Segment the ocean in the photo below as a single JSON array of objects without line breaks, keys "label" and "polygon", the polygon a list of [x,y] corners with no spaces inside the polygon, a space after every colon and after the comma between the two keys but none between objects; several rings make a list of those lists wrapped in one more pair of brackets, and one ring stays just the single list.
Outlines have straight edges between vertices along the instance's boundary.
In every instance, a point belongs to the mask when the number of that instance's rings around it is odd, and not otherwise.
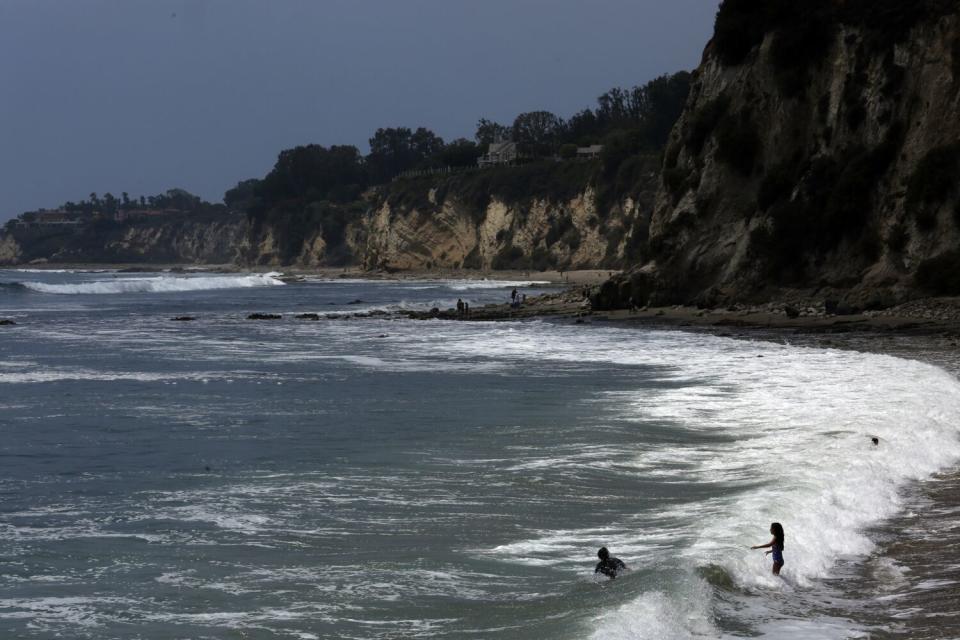
[{"label": "ocean", "polygon": [[[960,460],[960,385],[954,376],[930,364],[892,356],[600,323],[414,321],[391,315],[397,309],[505,302],[514,288],[530,296],[553,288],[541,282],[322,279],[285,284],[276,274],[152,273],[4,270],[0,272],[0,316],[18,323],[0,328],[0,638],[170,639],[469,638],[499,639],[874,638],[898,631],[857,613],[912,576],[878,553],[878,531],[920,507],[910,497],[934,474],[955,470]],[[774,520],[787,531],[782,578],[771,575],[769,557],[749,546],[766,543]],[[596,551],[605,545],[630,568],[613,582],[595,577]],[[882,578],[851,593],[840,578],[850,566],[881,566]],[[247,320],[254,312],[283,314],[280,320]],[[386,315],[354,319],[351,314],[380,310]],[[295,318],[317,312],[319,322]]]}]

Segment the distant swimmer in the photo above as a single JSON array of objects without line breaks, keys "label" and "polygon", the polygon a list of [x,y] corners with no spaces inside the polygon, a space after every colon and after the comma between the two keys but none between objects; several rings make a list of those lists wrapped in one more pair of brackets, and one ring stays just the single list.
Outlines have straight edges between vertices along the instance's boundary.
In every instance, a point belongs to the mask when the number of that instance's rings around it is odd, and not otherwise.
[{"label": "distant swimmer", "polygon": [[626,565],[619,559],[610,555],[609,550],[605,547],[601,547],[597,554],[600,559],[595,568],[595,574],[601,573],[611,579],[615,579],[619,573],[627,569]]},{"label": "distant swimmer", "polygon": [[871,437],[871,443],[872,441],[873,445],[878,446],[879,444],[879,438],[877,437]]},{"label": "distant swimmer", "polygon": [[775,522],[770,525],[770,532],[773,538],[769,543],[761,545],[752,546],[751,549],[771,548],[765,554],[772,554],[773,558],[773,564],[772,573],[778,576],[784,563],[783,553],[785,536],[783,528],[780,523]]}]

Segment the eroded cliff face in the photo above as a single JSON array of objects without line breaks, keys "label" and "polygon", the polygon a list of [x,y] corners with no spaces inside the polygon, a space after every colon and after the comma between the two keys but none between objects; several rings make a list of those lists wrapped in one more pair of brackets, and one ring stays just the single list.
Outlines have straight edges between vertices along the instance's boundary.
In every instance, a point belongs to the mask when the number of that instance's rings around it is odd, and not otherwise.
[{"label": "eroded cliff face", "polygon": [[235,262],[238,248],[247,234],[247,224],[243,219],[218,222],[190,223],[183,225],[147,225],[130,227],[116,238],[106,243],[105,248],[108,254],[125,256],[125,261],[160,261],[202,264],[227,264]]},{"label": "eroded cliff face", "polygon": [[790,26],[768,32],[739,64],[726,62],[714,43],[708,46],[695,78],[687,108],[670,137],[649,230],[649,254],[611,293],[607,305],[702,302],[709,305],[773,295],[773,288],[802,288],[815,295],[841,295],[857,306],[881,306],[928,293],[953,293],[959,278],[946,276],[960,265],[960,19],[956,8],[925,15],[903,35],[889,38],[869,24],[834,22],[825,27],[822,54],[807,62],[790,60],[781,40]]},{"label": "eroded cliff face", "polygon": [[16,239],[11,235],[0,232],[0,265],[5,265],[18,264],[21,260],[22,251],[20,246]]},{"label": "eroded cliff face", "polygon": [[233,216],[220,219],[204,219],[192,221],[173,221],[153,220],[121,224],[113,223],[92,225],[75,229],[59,230],[55,228],[15,228],[0,233],[0,264],[22,264],[34,262],[85,263],[155,263],[228,264],[235,263],[238,249],[247,238],[249,225],[243,216]]},{"label": "eroded cliff face", "polygon": [[558,202],[540,198],[527,203],[509,203],[493,198],[478,215],[454,196],[448,197],[434,207],[405,209],[383,201],[369,216],[364,229],[365,241],[362,251],[362,264],[368,268],[418,269],[442,268],[459,269],[496,269],[597,268],[622,264],[633,233],[633,221],[644,213],[636,201],[627,199],[612,211],[598,212],[593,191],[589,189],[574,198]]},{"label": "eroded cliff face", "polygon": [[[276,216],[252,226],[239,252],[242,263],[252,265],[315,267],[351,264],[370,269],[403,270],[446,269],[532,269],[619,268],[636,260],[644,243],[656,192],[659,157],[645,156],[636,180],[627,193],[596,195],[592,165],[554,165],[544,169],[500,168],[490,173],[479,171],[451,178],[402,180],[366,193],[361,210],[353,203],[354,213],[342,215],[330,204],[315,216],[309,214]],[[327,228],[339,218],[347,221],[340,229]]]}]

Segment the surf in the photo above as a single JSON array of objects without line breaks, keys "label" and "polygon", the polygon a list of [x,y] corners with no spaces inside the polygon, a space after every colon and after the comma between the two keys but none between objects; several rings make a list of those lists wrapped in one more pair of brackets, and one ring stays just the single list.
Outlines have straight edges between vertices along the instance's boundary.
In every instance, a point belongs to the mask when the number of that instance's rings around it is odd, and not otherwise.
[{"label": "surf", "polygon": [[139,293],[165,293],[260,287],[281,286],[285,285],[277,271],[263,274],[220,276],[175,276],[165,275],[146,277],[100,279],[76,283],[53,283],[29,281],[9,283],[5,286],[13,288],[23,288],[37,293],[67,295],[101,295]]}]

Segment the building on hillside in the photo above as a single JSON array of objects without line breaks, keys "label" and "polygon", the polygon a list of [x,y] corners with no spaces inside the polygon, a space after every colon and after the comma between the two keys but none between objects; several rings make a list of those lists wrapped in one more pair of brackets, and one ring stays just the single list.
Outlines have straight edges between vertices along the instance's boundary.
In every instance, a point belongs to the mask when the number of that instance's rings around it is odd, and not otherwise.
[{"label": "building on hillside", "polygon": [[515,161],[519,156],[516,143],[508,141],[504,142],[495,142],[490,144],[487,153],[478,159],[478,164],[480,167],[509,164]]},{"label": "building on hillside", "polygon": [[22,216],[22,220],[25,226],[38,227],[74,227],[83,224],[89,220],[85,213],[81,211],[49,210],[37,210],[39,211],[27,212]]},{"label": "building on hillside", "polygon": [[577,147],[577,159],[588,159],[599,158],[603,149],[603,145],[597,144],[584,147]]},{"label": "building on hillside", "polygon": [[160,218],[177,215],[185,212],[178,209],[131,209],[129,210],[118,210],[114,215],[114,219],[118,222],[123,222],[127,220],[145,219],[152,218]]}]

